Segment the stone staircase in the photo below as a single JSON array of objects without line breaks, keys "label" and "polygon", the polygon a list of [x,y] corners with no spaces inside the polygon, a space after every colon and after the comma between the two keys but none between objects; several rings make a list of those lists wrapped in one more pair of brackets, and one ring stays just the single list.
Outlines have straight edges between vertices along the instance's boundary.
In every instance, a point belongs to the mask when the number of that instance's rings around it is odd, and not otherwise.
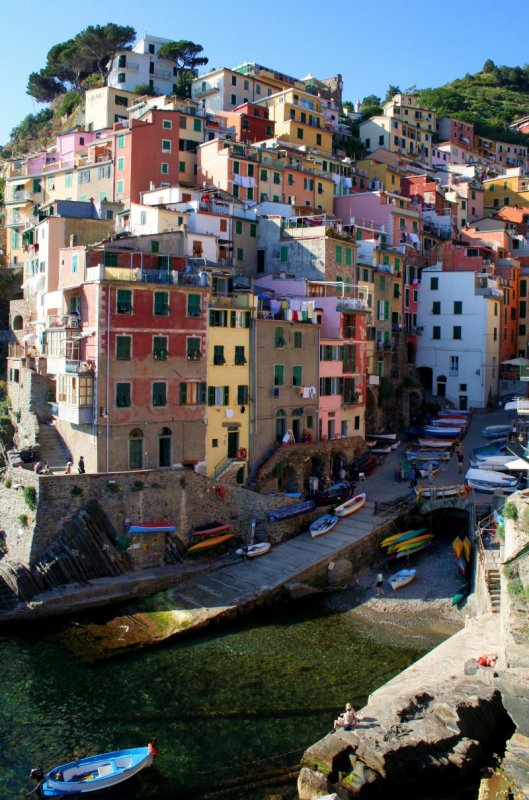
[{"label": "stone staircase", "polygon": [[501,606],[501,577],[498,569],[489,569],[487,572],[487,582],[488,590],[491,602],[492,613],[499,613]]},{"label": "stone staircase", "polygon": [[39,429],[40,458],[47,462],[51,470],[63,470],[67,461],[71,459],[71,455],[67,447],[62,438],[52,423],[40,423]]}]

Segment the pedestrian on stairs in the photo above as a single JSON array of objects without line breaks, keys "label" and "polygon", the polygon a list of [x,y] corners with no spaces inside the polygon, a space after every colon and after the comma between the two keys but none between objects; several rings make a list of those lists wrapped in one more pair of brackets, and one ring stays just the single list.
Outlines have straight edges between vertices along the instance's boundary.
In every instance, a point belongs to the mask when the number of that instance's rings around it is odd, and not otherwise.
[{"label": "pedestrian on stairs", "polygon": [[82,455],[79,459],[78,464],[78,473],[81,474],[85,474],[85,469],[84,458]]}]

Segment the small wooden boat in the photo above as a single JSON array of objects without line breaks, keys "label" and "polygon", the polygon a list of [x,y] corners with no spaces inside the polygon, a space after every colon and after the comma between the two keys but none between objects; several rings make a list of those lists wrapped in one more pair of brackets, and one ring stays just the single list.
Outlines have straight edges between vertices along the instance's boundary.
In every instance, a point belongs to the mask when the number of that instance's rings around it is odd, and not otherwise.
[{"label": "small wooden boat", "polygon": [[254,558],[266,554],[271,548],[271,544],[268,542],[261,542],[259,543],[252,544],[245,548],[238,548],[235,552],[236,555],[241,556],[248,558]]},{"label": "small wooden boat", "polygon": [[440,449],[407,448],[405,452],[406,458],[409,461],[430,461],[435,460],[446,461],[450,460],[452,454],[449,449],[444,450]]},{"label": "small wooden boat", "polygon": [[157,523],[144,523],[137,525],[130,525],[128,529],[128,534],[141,533],[166,532],[176,532],[176,527],[163,522]]},{"label": "small wooden boat", "polygon": [[506,444],[502,442],[500,443],[493,442],[488,444],[475,447],[472,452],[474,456],[481,456],[488,457],[492,455],[499,455],[504,453],[507,449]]},{"label": "small wooden boat", "polygon": [[397,439],[397,433],[369,433],[365,435],[367,438],[381,440],[390,442],[395,442]]},{"label": "small wooden boat", "polygon": [[456,440],[443,439],[419,437],[418,442],[421,447],[433,449],[439,448],[442,449],[452,446],[456,443]]},{"label": "small wooden boat", "polygon": [[272,511],[267,512],[267,521],[279,521],[290,518],[313,511],[316,507],[316,503],[312,500],[306,500],[301,502],[280,508],[275,509]]},{"label": "small wooden boat", "polygon": [[310,526],[310,531],[312,539],[325,534],[332,530],[339,520],[338,516],[330,514],[325,514],[314,521]]},{"label": "small wooden boat", "polygon": [[470,466],[482,470],[490,470],[500,472],[509,472],[509,468],[507,464],[513,461],[513,456],[500,454],[496,455],[489,455],[485,456],[483,455],[478,455],[470,459]]},{"label": "small wooden boat", "polygon": [[213,549],[236,537],[234,533],[226,533],[220,535],[205,539],[193,545],[187,549],[186,553],[192,555],[203,552],[209,549]]},{"label": "small wooden boat", "polygon": [[361,456],[357,457],[351,464],[349,468],[353,473],[358,472],[362,472],[366,475],[370,474],[379,463],[377,456],[370,453],[366,453]]},{"label": "small wooden boat", "polygon": [[439,486],[417,486],[417,492],[421,499],[427,499],[435,497],[437,499],[441,499],[445,497],[454,497],[459,495],[466,496],[466,489],[460,484],[455,485]]},{"label": "small wooden boat", "polygon": [[388,580],[393,590],[395,590],[404,586],[408,584],[415,578],[416,574],[416,569],[412,568],[403,569],[391,576]]},{"label": "small wooden boat", "polygon": [[376,443],[375,446],[371,446],[371,452],[376,455],[388,455],[392,450],[392,446],[389,445],[385,446],[380,446],[380,443]]},{"label": "small wooden boat", "polygon": [[368,495],[365,493],[360,493],[350,498],[334,509],[334,513],[339,517],[345,517],[359,510],[365,503]]},{"label": "small wooden boat", "polygon": [[497,472],[492,470],[486,470],[470,468],[465,475],[465,481],[468,486],[472,487],[475,491],[490,494],[494,494],[495,491],[501,491],[505,494],[509,494],[515,492],[518,487],[518,483],[517,478],[504,473]]},{"label": "small wooden boat", "polygon": [[350,496],[351,492],[351,485],[348,481],[343,481],[330,486],[326,489],[319,491],[312,495],[312,499],[318,506],[325,505],[331,505],[342,502]]},{"label": "small wooden boat", "polygon": [[32,778],[39,781],[39,790],[42,797],[47,798],[64,797],[92,793],[115,786],[127,780],[151,765],[153,759],[157,754],[153,743],[149,743],[146,747],[142,747],[125,749],[87,757],[57,766],[45,773],[41,769],[32,770],[30,774]]},{"label": "small wooden boat", "polygon": [[455,416],[443,416],[437,419],[432,420],[430,424],[440,425],[446,427],[452,426],[457,427],[467,427],[469,422],[468,418]]},{"label": "small wooden boat", "polygon": [[424,435],[435,438],[441,438],[452,439],[460,437],[462,431],[461,427],[457,426],[426,425],[424,428]]},{"label": "small wooden boat", "polygon": [[192,537],[195,538],[205,539],[220,535],[231,531],[232,527],[231,523],[223,523],[214,521],[204,525],[195,527],[191,532]]},{"label": "small wooden boat", "polygon": [[503,424],[501,425],[494,425],[486,426],[482,431],[482,436],[488,439],[491,438],[496,438],[506,436],[508,437],[512,430],[512,424]]}]

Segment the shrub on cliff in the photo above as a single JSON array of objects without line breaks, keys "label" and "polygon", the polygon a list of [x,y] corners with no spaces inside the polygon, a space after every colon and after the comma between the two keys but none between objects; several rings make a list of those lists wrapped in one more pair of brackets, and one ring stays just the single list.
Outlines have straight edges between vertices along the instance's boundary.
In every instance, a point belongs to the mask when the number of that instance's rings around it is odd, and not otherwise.
[{"label": "shrub on cliff", "polygon": [[37,507],[37,494],[35,488],[31,486],[27,486],[23,488],[23,493],[26,504],[30,510],[34,511]]}]

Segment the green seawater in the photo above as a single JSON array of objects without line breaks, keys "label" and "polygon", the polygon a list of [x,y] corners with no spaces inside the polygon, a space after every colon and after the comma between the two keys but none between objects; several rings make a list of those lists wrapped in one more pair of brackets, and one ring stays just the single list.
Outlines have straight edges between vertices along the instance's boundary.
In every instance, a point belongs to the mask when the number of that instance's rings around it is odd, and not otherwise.
[{"label": "green seawater", "polygon": [[436,640],[401,647],[372,636],[366,626],[346,612],[332,612],[322,599],[271,608],[231,625],[91,666],[76,660],[63,646],[72,622],[2,633],[0,640],[2,679],[0,686],[0,800],[17,800],[35,785],[27,779],[31,767],[50,767],[73,758],[123,747],[142,745],[155,736],[159,755],[153,766],[112,795],[124,799],[221,797],[215,793],[237,781],[222,797],[259,799],[281,791],[284,797],[295,797],[295,777],[283,779],[280,789],[273,786],[273,776],[278,767],[297,766],[304,750],[331,730],[334,718],[348,700],[357,708],[365,704],[369,693],[421,656]]}]

